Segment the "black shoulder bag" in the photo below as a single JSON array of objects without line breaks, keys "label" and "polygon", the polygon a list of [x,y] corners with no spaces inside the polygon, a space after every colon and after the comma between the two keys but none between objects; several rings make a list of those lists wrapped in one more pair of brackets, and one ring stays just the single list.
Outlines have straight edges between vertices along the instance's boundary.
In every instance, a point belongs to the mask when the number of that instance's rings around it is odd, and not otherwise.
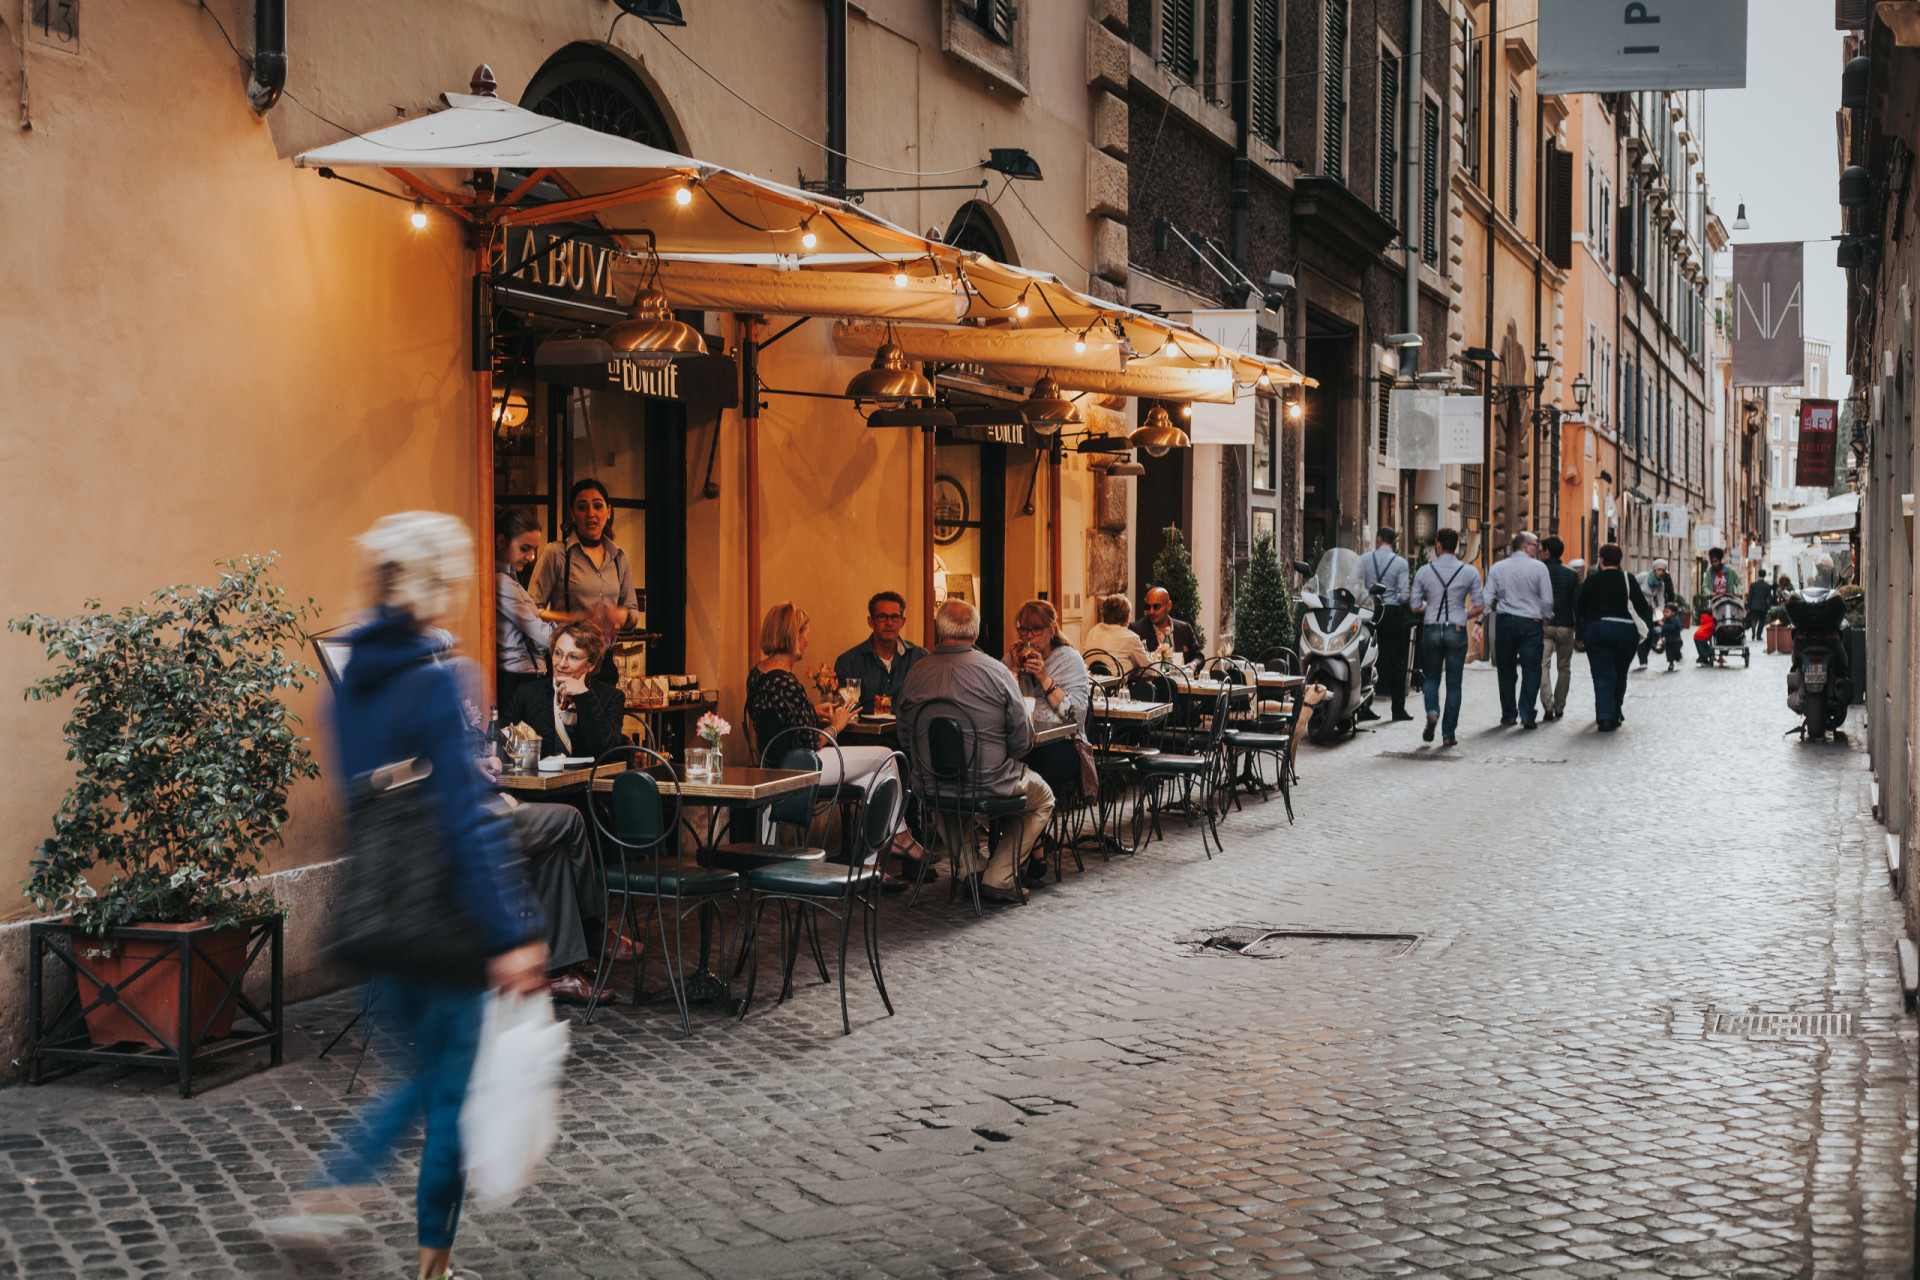
[{"label": "black shoulder bag", "polygon": [[326,953],[331,962],[363,974],[389,975],[457,988],[478,989],[486,986],[489,951],[480,933],[454,898],[441,851],[443,837],[435,803],[424,786],[433,769],[426,759],[411,758],[355,776],[349,787],[350,844],[342,892],[334,910]]}]

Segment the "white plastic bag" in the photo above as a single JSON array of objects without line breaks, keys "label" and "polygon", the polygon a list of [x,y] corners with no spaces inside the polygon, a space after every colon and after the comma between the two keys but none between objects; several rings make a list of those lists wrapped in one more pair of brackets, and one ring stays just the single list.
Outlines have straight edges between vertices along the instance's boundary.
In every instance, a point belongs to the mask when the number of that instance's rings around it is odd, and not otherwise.
[{"label": "white plastic bag", "polygon": [[460,1117],[460,1136],[469,1190],[483,1209],[505,1205],[533,1181],[537,1170],[557,1139],[559,1094],[568,1047],[569,1023],[554,1019],[550,998],[544,994],[529,996],[490,994],[486,1000],[479,1047]]}]

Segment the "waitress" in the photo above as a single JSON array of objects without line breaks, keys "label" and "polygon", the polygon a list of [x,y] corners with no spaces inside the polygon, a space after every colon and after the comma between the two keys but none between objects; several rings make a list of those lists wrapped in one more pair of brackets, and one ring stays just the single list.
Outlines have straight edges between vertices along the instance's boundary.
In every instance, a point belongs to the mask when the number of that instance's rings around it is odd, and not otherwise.
[{"label": "waitress", "polygon": [[522,684],[537,683],[546,670],[545,656],[554,628],[554,619],[541,613],[516,576],[533,561],[543,539],[535,516],[523,508],[500,508],[495,515],[496,557],[496,677],[497,705],[507,707]]},{"label": "waitress", "polygon": [[569,531],[563,542],[542,548],[527,590],[536,604],[549,615],[592,621],[600,627],[608,642],[608,654],[597,673],[601,680],[617,681],[611,655],[611,642],[620,628],[639,628],[642,622],[630,559],[613,540],[611,499],[603,482],[590,477],[576,481],[569,492]]}]

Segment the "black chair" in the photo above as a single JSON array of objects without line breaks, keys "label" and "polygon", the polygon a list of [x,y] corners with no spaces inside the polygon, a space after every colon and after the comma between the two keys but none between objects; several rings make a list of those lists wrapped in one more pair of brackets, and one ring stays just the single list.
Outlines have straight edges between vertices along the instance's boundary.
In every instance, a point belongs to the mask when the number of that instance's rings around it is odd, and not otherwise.
[{"label": "black chair", "polygon": [[1090,674],[1118,675],[1122,673],[1122,663],[1114,654],[1102,649],[1096,648],[1085,650],[1082,655]]},{"label": "black chair", "polygon": [[[889,1017],[894,1013],[881,970],[878,925],[883,859],[903,805],[902,775],[906,760],[898,751],[894,755],[895,776],[881,778],[864,801],[854,855],[844,867],[819,861],[783,860],[748,872],[749,936],[756,934],[760,915],[770,901],[782,904],[783,982],[778,1002],[791,997],[801,929],[798,919],[789,937],[783,908],[792,903],[804,921],[821,912],[840,921],[839,979],[843,1034],[851,1031],[847,1000],[847,944],[855,914],[859,915],[868,964]],[[747,990],[738,1015],[745,1019],[757,981],[757,947],[750,955]]]},{"label": "black chair", "polygon": [[1229,775],[1235,779],[1234,804],[1238,807],[1238,791],[1243,786],[1256,791],[1264,801],[1270,789],[1259,766],[1261,758],[1272,755],[1276,762],[1275,786],[1281,792],[1290,824],[1294,817],[1290,796],[1294,734],[1303,701],[1302,690],[1295,689],[1287,701],[1262,699],[1258,694],[1258,670],[1248,667],[1243,669],[1242,678],[1256,685],[1256,693],[1249,716],[1231,716],[1226,739],[1230,756]]},{"label": "black chair", "polygon": [[1143,736],[1113,717],[1113,689],[1095,689],[1090,696],[1090,740],[1094,753],[1099,790],[1094,800],[1094,839],[1104,862],[1115,852],[1135,853],[1141,831],[1136,817],[1132,843],[1123,845],[1116,833],[1125,814],[1127,798],[1135,793],[1140,776],[1135,763],[1142,757],[1157,754],[1157,748],[1135,741]]},{"label": "black chair", "polygon": [[[962,865],[971,866],[974,856],[973,842],[976,831],[984,829],[991,844],[996,820],[1025,814],[1025,796],[994,794],[980,773],[976,738],[957,705],[945,701],[930,703],[919,711],[916,721],[925,726],[925,744],[912,743],[914,788],[922,815],[928,823],[941,822],[946,832],[951,874],[949,899],[956,897],[963,879],[971,893],[977,917],[983,913],[979,870],[962,876]],[[1015,834],[1014,862],[1016,891],[1022,903],[1026,898],[1023,876],[1024,856]],[[907,905],[912,908],[932,862],[931,857],[921,863]]]},{"label": "black chair", "polygon": [[[764,808],[776,838],[768,842],[756,838],[720,843],[701,855],[703,864],[744,874],[773,862],[795,859],[818,861],[825,859],[825,846],[813,844],[813,828],[836,802],[838,788],[814,785],[781,797]],[[822,730],[797,725],[776,735],[760,754],[761,768],[820,771],[826,755],[840,763],[838,776],[845,777],[844,760],[833,737]],[[732,809],[729,818],[730,825],[737,816],[747,816],[757,823],[760,810]]]},{"label": "black chair", "polygon": [[[1173,740],[1173,748],[1139,760],[1136,765],[1147,785],[1146,801],[1150,809],[1153,831],[1159,836],[1164,790],[1177,782],[1182,792],[1182,807],[1191,820],[1196,808],[1204,819],[1203,848],[1210,860],[1213,855],[1207,844],[1207,836],[1224,852],[1217,829],[1218,796],[1226,765],[1225,737],[1230,689],[1222,689],[1215,695],[1203,734],[1197,738],[1187,734]],[[1189,750],[1176,749],[1183,741]]]},{"label": "black chair", "polygon": [[[623,926],[632,923],[641,942],[632,999],[638,1005],[643,991],[646,964],[645,935],[648,921],[658,919],[669,984],[686,1035],[691,1035],[688,982],[680,972],[684,956],[683,922],[689,913],[701,912],[702,971],[709,947],[711,922],[719,901],[733,897],[741,878],[731,870],[683,865],[680,853],[682,803],[673,766],[660,754],[631,744],[610,748],[595,763],[596,784],[588,806],[602,846],[602,878],[608,893],[622,898],[618,927],[610,919],[603,940],[594,1001],[590,1002],[584,1020],[591,1022],[616,949],[610,939],[630,933]],[[612,776],[604,793],[598,786],[600,768],[616,762],[633,766]],[[645,921],[638,918],[635,899],[650,899]],[[663,804],[662,780],[669,784],[672,807]]]}]

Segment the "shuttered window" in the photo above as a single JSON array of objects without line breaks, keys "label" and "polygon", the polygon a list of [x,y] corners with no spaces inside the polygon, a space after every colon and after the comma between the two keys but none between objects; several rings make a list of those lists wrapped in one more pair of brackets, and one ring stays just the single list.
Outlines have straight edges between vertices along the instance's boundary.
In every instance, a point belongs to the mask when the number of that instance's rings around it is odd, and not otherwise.
[{"label": "shuttered window", "polygon": [[1280,139],[1280,76],[1282,45],[1281,0],[1253,0],[1252,65],[1252,104],[1254,133],[1276,147]]},{"label": "shuttered window", "polygon": [[1344,154],[1345,122],[1347,107],[1347,61],[1348,21],[1347,0],[1325,0],[1323,32],[1323,82],[1322,123],[1323,143],[1322,174],[1338,181],[1345,181]]},{"label": "shuttered window", "polygon": [[975,25],[1001,43],[1011,43],[1013,26],[1018,10],[1015,0],[971,0],[966,6]]},{"label": "shuttered window", "polygon": [[1196,55],[1196,0],[1162,0],[1161,17],[1161,44],[1160,61],[1164,68],[1177,78],[1192,83],[1197,75],[1198,65]]},{"label": "shuttered window", "polygon": [[1571,153],[1561,150],[1550,141],[1546,145],[1546,179],[1545,242],[1543,247],[1549,260],[1563,270],[1571,267],[1573,176],[1573,158]]},{"label": "shuttered window", "polygon": [[1462,39],[1465,52],[1463,75],[1463,167],[1476,183],[1480,182],[1482,173],[1483,117],[1482,106],[1485,100],[1486,89],[1483,80],[1482,54],[1473,23],[1465,20],[1462,24]]},{"label": "shuttered window", "polygon": [[1437,268],[1438,259],[1441,147],[1441,108],[1438,102],[1430,98],[1424,101],[1423,134],[1421,217],[1420,233],[1422,259],[1428,266]]},{"label": "shuttered window", "polygon": [[1377,208],[1381,215],[1397,226],[1399,222],[1396,199],[1398,189],[1396,177],[1400,159],[1398,143],[1401,112],[1399,59],[1389,48],[1382,46],[1379,52],[1379,161],[1377,193]]},{"label": "shuttered window", "polygon": [[1521,130],[1520,109],[1520,95],[1511,90],[1509,97],[1507,187],[1507,211],[1509,218],[1517,221],[1519,217],[1519,165]]}]

